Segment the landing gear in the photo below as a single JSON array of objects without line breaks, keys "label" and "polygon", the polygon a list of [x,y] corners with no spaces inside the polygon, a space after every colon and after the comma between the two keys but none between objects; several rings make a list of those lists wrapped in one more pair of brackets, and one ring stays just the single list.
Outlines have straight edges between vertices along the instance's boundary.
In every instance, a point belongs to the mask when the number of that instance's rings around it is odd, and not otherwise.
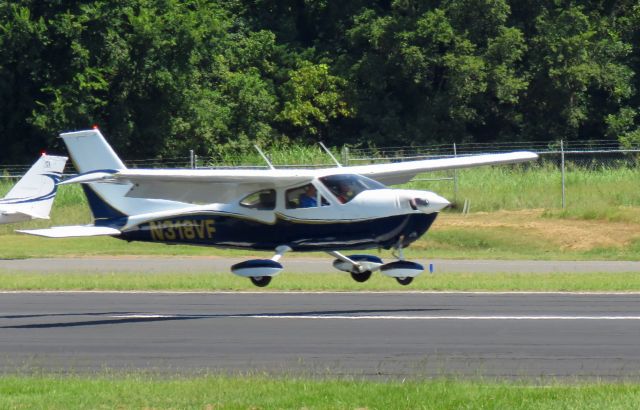
[{"label": "landing gear", "polygon": [[395,278],[398,283],[404,286],[411,284],[414,278],[412,277],[397,277]]},{"label": "landing gear", "polygon": [[352,278],[357,282],[363,283],[370,279],[372,272],[373,271],[367,270],[363,272],[350,272]]},{"label": "landing gear", "polygon": [[361,283],[370,279],[372,272],[379,271],[384,275],[395,278],[398,283],[404,286],[411,284],[416,276],[423,272],[424,267],[417,263],[404,260],[401,244],[403,242],[399,241],[394,256],[400,260],[384,264],[382,260],[378,257],[369,255],[354,255],[346,256],[334,251],[328,253],[337,258],[332,265],[337,269],[349,273],[354,280]]},{"label": "landing gear", "polygon": [[272,277],[270,276],[251,276],[250,279],[253,284],[258,287],[265,287],[271,283]]},{"label": "landing gear", "polygon": [[385,263],[378,257],[370,255],[353,255],[347,256],[335,251],[327,252],[336,258],[332,265],[337,269],[349,273],[354,280],[358,282],[365,282],[370,279],[372,272],[380,271],[383,275],[394,278],[401,285],[406,286],[412,283],[415,277],[424,271],[424,267],[418,263],[405,260],[403,251],[404,237],[400,236],[395,246],[393,246],[393,255],[397,260],[393,262]]},{"label": "landing gear", "polygon": [[328,253],[337,258],[333,263],[334,267],[339,270],[350,273],[351,277],[357,282],[363,283],[370,279],[372,272],[378,270],[383,262],[380,258],[370,255],[357,255],[345,256],[338,252],[333,251]]},{"label": "landing gear", "polygon": [[278,274],[284,267],[277,261],[288,251],[292,248],[283,245],[276,248],[276,254],[270,259],[257,259],[241,262],[234,265],[231,268],[232,273],[244,277],[248,277],[255,286],[260,287],[264,287],[270,284],[272,277]]}]

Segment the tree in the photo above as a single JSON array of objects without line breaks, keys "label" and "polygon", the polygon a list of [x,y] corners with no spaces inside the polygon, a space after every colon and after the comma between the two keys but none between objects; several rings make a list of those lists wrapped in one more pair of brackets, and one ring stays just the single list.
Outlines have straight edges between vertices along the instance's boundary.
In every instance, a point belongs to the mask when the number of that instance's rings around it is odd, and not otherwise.
[{"label": "tree", "polygon": [[284,129],[290,129],[292,133],[298,131],[298,135],[308,140],[319,137],[326,132],[329,121],[339,117],[346,117],[353,115],[343,97],[343,90],[347,82],[329,73],[329,67],[325,64],[314,64],[304,60],[298,68],[289,72],[289,80],[282,85],[282,95],[285,106],[275,119],[283,123]]}]

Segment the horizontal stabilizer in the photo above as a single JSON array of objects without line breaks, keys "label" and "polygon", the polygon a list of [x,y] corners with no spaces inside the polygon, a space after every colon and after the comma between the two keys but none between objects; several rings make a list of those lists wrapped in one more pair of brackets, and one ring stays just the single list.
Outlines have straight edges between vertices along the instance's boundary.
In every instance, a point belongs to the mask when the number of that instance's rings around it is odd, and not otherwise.
[{"label": "horizontal stabilizer", "polygon": [[11,210],[2,210],[4,211],[0,211],[0,215],[17,216],[25,217],[31,219],[49,219],[51,218],[47,215],[43,215],[32,212],[21,211]]},{"label": "horizontal stabilizer", "polygon": [[44,229],[24,230],[17,230],[17,232],[32,235],[53,238],[80,237],[99,236],[116,236],[120,235],[121,231],[115,228],[89,225],[81,225],[79,226],[61,226]]},{"label": "horizontal stabilizer", "polygon": [[80,175],[76,177],[71,178],[59,183],[58,185],[63,185],[79,183],[104,182],[109,182],[110,179],[116,171],[108,172],[101,171],[99,172],[93,172],[85,174]]}]

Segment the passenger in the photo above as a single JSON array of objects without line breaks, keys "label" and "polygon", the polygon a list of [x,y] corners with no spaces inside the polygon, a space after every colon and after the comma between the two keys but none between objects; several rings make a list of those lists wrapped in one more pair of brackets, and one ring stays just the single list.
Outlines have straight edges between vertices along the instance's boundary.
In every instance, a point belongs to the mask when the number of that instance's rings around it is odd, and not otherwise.
[{"label": "passenger", "polygon": [[258,209],[266,210],[270,210],[275,208],[275,191],[271,190],[268,190],[270,191],[260,193],[259,198]]},{"label": "passenger", "polygon": [[299,197],[299,202],[301,208],[317,207],[317,191],[314,185],[308,184],[305,188],[305,192]]},{"label": "passenger", "polygon": [[337,199],[343,204],[347,202],[352,199],[353,195],[353,191],[352,193],[351,188],[346,182],[341,182],[338,186],[338,191],[339,191],[336,195]]}]

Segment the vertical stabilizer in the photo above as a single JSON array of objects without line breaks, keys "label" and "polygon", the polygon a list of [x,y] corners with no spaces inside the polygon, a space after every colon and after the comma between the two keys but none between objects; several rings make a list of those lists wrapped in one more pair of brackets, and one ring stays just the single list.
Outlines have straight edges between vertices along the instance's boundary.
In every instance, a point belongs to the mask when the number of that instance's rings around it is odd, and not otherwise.
[{"label": "vertical stabilizer", "polygon": [[89,130],[65,133],[60,134],[66,145],[72,160],[78,172],[82,174],[99,170],[117,170],[126,169],[126,167],[106,140],[98,129]]},{"label": "vertical stabilizer", "polygon": [[57,190],[57,184],[60,180],[67,158],[58,156],[42,155],[29,170],[8,193],[3,199],[0,199],[0,206],[6,209],[28,215],[34,218],[48,218]]},{"label": "vertical stabilizer", "polygon": [[[157,212],[181,207],[185,205],[177,202],[153,199],[139,198],[130,198],[126,196],[133,184],[89,183],[83,185],[96,225],[121,225],[125,223],[127,216],[138,214]],[[60,134],[66,145],[73,163],[80,174],[89,174],[93,172],[103,172],[114,173],[127,168],[98,129],[87,130]]]}]

